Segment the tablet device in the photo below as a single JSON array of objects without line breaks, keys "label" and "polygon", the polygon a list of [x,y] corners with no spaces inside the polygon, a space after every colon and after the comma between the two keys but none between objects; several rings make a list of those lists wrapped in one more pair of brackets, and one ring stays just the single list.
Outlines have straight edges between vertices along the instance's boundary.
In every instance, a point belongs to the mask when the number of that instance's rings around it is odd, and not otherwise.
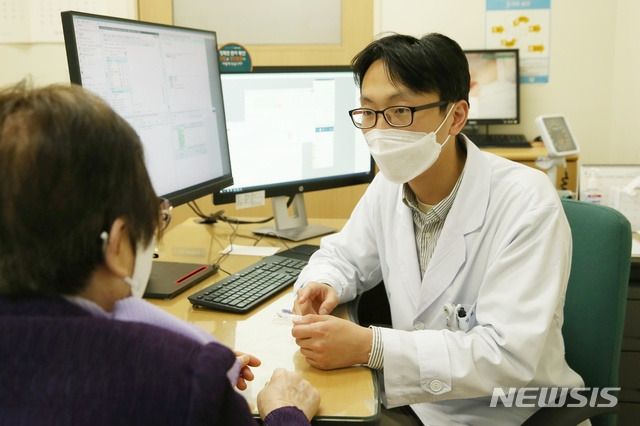
[{"label": "tablet device", "polygon": [[577,144],[576,139],[565,117],[559,114],[557,115],[544,115],[537,117],[535,121],[542,139],[550,157],[563,157],[579,153],[579,148]]},{"label": "tablet device", "polygon": [[147,298],[162,299],[170,299],[190,288],[201,281],[217,272],[217,266],[174,262],[154,261],[150,278],[143,297]]}]

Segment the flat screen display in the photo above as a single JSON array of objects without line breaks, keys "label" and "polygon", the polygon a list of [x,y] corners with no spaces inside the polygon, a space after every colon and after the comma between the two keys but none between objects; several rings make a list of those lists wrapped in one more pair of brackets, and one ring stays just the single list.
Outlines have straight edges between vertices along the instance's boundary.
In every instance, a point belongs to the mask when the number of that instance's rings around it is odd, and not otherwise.
[{"label": "flat screen display", "polygon": [[507,50],[479,50],[465,51],[469,66],[471,81],[469,97],[470,107],[469,111],[468,124],[472,125],[481,124],[519,124],[519,57],[517,48]]},{"label": "flat screen display", "polygon": [[143,144],[147,169],[156,193],[167,198],[175,205],[181,204],[209,194],[232,183],[230,162],[217,54],[216,34],[212,32],[74,12],[62,12],[62,20],[71,82],[79,84],[100,96],[136,130]]},{"label": "flat screen display", "polygon": [[262,67],[248,73],[234,73],[222,74],[222,82],[234,185],[216,193],[214,199],[215,204],[234,202],[236,194],[263,190],[266,197],[289,196],[304,192],[370,182],[374,174],[373,162],[361,131],[353,126],[347,111],[359,107],[360,92],[354,81],[350,67]]}]

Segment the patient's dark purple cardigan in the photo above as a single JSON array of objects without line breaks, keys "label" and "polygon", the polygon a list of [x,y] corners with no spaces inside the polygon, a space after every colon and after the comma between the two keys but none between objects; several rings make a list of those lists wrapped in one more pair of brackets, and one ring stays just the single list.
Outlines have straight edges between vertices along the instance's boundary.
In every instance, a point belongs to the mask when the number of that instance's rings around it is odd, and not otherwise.
[{"label": "patient's dark purple cardigan", "polygon": [[[201,344],[167,330],[144,324],[99,318],[60,298],[17,300],[0,297],[0,425],[256,425],[246,401],[232,386],[226,375],[236,356],[228,349],[217,343]],[[302,411],[292,406],[273,411],[265,420],[265,425],[309,425]]]}]

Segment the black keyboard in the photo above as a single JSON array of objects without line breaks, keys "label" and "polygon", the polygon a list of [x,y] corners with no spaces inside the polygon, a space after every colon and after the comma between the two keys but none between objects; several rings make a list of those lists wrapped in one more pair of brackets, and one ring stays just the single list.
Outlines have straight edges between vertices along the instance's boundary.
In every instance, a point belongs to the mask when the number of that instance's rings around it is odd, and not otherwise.
[{"label": "black keyboard", "polygon": [[469,139],[481,148],[490,147],[505,147],[530,148],[531,144],[523,134],[472,134],[468,135]]},{"label": "black keyboard", "polygon": [[287,287],[291,286],[296,280],[301,270],[307,264],[309,257],[320,247],[313,245],[304,244],[265,258],[187,297],[192,305],[216,310],[240,313],[246,313]]}]

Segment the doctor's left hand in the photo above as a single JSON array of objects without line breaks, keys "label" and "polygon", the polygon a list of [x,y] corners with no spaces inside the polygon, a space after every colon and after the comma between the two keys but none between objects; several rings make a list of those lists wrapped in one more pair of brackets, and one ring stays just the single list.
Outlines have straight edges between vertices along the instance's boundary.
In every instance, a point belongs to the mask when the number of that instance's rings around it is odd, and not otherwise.
[{"label": "doctor's left hand", "polygon": [[292,330],[292,334],[300,348],[301,353],[313,367],[324,370],[336,369],[358,364],[367,364],[373,338],[371,329],[362,327],[350,321],[327,315],[315,315],[311,314],[293,320],[294,325]]}]

